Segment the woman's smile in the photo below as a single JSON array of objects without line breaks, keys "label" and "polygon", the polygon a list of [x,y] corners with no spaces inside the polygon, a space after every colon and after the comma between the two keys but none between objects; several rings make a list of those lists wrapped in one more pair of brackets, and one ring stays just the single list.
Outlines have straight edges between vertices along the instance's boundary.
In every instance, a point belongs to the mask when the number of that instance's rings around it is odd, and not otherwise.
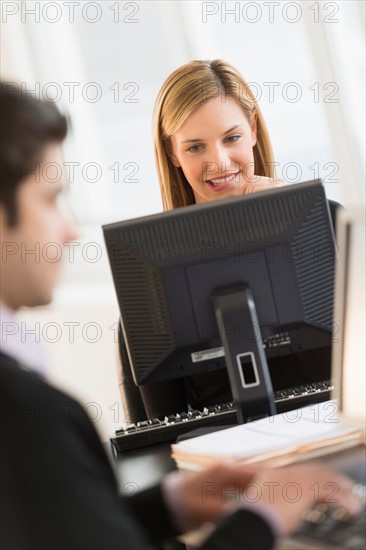
[{"label": "woman's smile", "polygon": [[219,192],[228,187],[234,183],[238,182],[240,177],[241,171],[234,172],[229,172],[218,177],[212,178],[205,180],[206,185],[208,185],[211,190],[215,192]]}]

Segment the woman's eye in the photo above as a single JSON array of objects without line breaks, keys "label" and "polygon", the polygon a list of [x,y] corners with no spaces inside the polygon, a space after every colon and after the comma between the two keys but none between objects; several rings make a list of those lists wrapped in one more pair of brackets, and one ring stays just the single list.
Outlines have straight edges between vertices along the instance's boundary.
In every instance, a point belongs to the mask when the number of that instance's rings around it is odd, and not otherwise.
[{"label": "woman's eye", "polygon": [[239,135],[232,135],[234,136],[230,136],[226,138],[226,142],[227,141],[230,143],[237,141],[241,136]]},{"label": "woman's eye", "polygon": [[194,153],[199,151],[202,146],[201,144],[197,144],[199,145],[194,145],[188,148],[187,150],[188,152],[192,152]]}]

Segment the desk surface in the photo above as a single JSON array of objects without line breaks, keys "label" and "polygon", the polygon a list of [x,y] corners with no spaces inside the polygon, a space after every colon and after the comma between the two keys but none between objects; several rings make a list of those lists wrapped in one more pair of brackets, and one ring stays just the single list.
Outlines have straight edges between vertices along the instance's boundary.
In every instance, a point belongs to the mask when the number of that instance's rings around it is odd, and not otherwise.
[{"label": "desk surface", "polygon": [[164,444],[156,445],[133,451],[129,451],[116,455],[111,449],[110,444],[105,444],[109,447],[108,451],[112,458],[118,481],[122,492],[130,493],[130,484],[134,483],[138,485],[139,490],[143,490],[161,481],[167,473],[176,469],[175,463],[170,454],[170,444]]},{"label": "desk surface", "polygon": [[[140,491],[162,480],[165,474],[175,469],[175,462],[171,459],[170,452],[170,444],[163,444],[123,453],[113,457],[117,478],[120,484],[121,490],[127,494],[131,493],[131,484],[136,484]],[[360,446],[329,455],[321,459],[337,471],[341,472],[348,475],[358,483],[366,484],[366,474],[365,447]]]}]

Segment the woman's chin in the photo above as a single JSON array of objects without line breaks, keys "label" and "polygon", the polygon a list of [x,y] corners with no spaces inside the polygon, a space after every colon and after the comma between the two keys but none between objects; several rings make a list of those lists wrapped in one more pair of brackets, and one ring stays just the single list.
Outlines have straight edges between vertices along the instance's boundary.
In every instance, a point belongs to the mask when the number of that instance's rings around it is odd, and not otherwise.
[{"label": "woman's chin", "polygon": [[242,186],[235,185],[231,185],[222,190],[221,192],[217,192],[212,194],[213,198],[212,200],[223,198],[227,198],[237,196],[243,195],[244,193]]}]

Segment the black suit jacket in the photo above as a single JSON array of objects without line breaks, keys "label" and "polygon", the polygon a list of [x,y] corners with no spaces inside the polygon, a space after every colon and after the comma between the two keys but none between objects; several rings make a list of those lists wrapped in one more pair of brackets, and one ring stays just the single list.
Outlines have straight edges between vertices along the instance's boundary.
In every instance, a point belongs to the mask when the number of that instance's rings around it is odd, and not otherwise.
[{"label": "black suit jacket", "polygon": [[[13,359],[0,352],[0,395],[1,437],[0,444],[1,480],[0,546],[5,550],[110,550],[114,549],[139,550],[149,549],[151,544],[178,534],[170,520],[159,485],[128,498],[120,497],[110,463],[92,424],[82,407],[73,399],[49,385],[35,373],[25,370]],[[206,550],[269,549],[273,546],[273,534],[269,527],[261,518],[250,512],[242,510],[223,520],[202,548]]]}]

